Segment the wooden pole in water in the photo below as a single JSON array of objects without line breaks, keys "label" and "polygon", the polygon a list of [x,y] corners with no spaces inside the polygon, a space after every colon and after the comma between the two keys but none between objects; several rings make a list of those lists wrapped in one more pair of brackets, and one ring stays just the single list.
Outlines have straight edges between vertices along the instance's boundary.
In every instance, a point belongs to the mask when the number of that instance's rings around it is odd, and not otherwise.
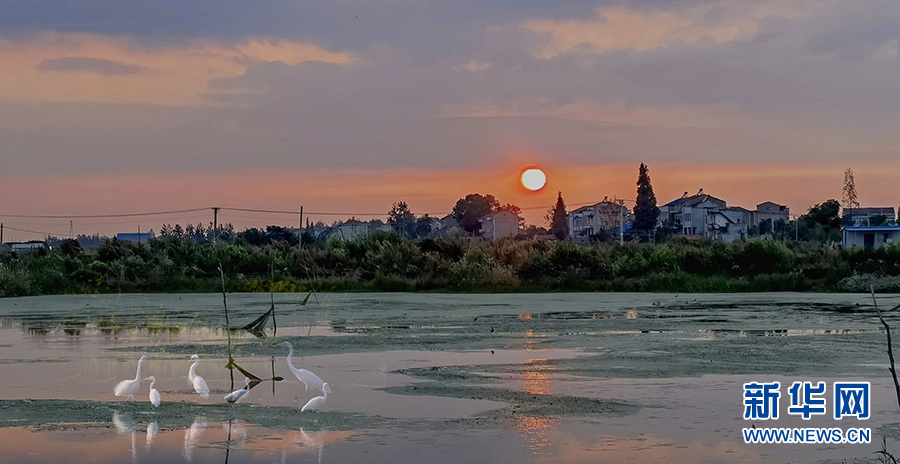
[{"label": "wooden pole in water", "polygon": [[[881,312],[878,307],[874,292],[874,287],[870,282],[870,290],[873,301],[879,320],[886,330],[887,342],[887,350],[890,363],[889,371],[891,372],[899,405],[900,405],[900,381],[898,381],[893,354],[892,345],[892,340],[889,326],[883,317]],[[898,305],[892,310],[900,309],[900,305]]]},{"label": "wooden pole in water", "polygon": [[219,266],[220,276],[222,285],[223,301],[223,307],[224,305],[226,324],[225,329],[227,337],[228,362],[227,366],[229,370],[231,383],[231,390],[234,391],[233,360],[231,350],[230,325],[227,307],[227,301],[223,268],[220,262]]}]

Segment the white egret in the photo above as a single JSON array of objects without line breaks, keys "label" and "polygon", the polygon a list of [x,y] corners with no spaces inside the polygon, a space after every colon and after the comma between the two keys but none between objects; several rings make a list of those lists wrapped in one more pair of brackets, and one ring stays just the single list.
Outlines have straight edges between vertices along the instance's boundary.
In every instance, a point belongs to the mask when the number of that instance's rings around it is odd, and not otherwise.
[{"label": "white egret", "polygon": [[325,393],[323,387],[324,383],[322,379],[312,372],[305,369],[298,369],[292,364],[293,348],[291,343],[286,341],[274,346],[288,345],[289,353],[286,359],[288,366],[293,373],[305,386],[305,392],[310,388],[319,390]]},{"label": "white egret", "polygon": [[301,412],[309,410],[315,410],[322,406],[327,401],[328,395],[331,391],[328,383],[324,383],[322,389],[325,396],[318,396],[311,399],[301,408]]},{"label": "white egret", "polygon": [[136,375],[133,380],[124,380],[118,383],[114,389],[115,396],[127,396],[133,400],[134,398],[134,394],[138,392],[141,380],[140,381],[141,364],[146,360],[147,356],[142,356],[139,360]]},{"label": "white egret", "polygon": [[238,403],[246,397],[249,392],[250,388],[250,379],[247,377],[245,377],[245,388],[236,390],[229,394],[224,397],[225,400],[230,403]]},{"label": "white egret", "polygon": [[149,395],[149,399],[152,404],[156,407],[160,406],[161,399],[158,390],[154,388],[155,382],[156,380],[154,376],[151,376],[143,380],[151,380]]},{"label": "white egret", "polygon": [[207,399],[209,396],[209,389],[205,380],[200,376],[195,373],[197,365],[199,364],[200,360],[198,355],[193,355],[190,362],[193,362],[189,370],[189,374],[188,378],[190,383],[194,389],[202,398]]}]

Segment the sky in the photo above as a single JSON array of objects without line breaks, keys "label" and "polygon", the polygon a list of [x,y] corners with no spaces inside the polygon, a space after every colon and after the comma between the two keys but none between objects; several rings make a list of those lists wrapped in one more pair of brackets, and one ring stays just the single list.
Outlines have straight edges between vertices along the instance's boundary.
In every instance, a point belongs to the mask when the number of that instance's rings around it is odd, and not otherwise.
[{"label": "sky", "polygon": [[[365,219],[385,214],[396,201],[407,201],[414,213],[447,214],[458,199],[476,191],[521,206],[529,223],[545,226],[543,216],[561,191],[568,205],[577,206],[615,196],[634,201],[639,163],[646,162],[660,204],[700,190],[749,209],[767,200],[787,204],[795,214],[830,198],[840,199],[844,170],[853,167],[861,204],[898,207],[900,193],[900,3],[887,0],[648,0],[585,1],[497,0],[488,2],[414,0],[238,1],[7,0],[0,18],[0,220],[7,226],[4,241],[34,239],[45,233],[112,233],[213,219],[209,211],[134,218],[34,219],[2,215],[75,216],[177,210],[214,206],[325,213],[306,216],[329,223],[348,213]],[[239,226],[296,225],[295,215],[222,212],[219,219]],[[517,181],[522,170],[532,165],[546,169],[549,184],[539,192],[527,192]]]}]

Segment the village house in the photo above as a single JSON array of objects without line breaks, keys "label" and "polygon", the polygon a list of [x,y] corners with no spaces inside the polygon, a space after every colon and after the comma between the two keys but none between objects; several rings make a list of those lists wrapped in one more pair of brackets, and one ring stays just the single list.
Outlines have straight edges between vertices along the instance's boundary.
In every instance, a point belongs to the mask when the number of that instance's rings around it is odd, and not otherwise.
[{"label": "village house", "polygon": [[709,210],[706,215],[707,220],[706,237],[711,239],[728,243],[736,240],[745,239],[748,233],[747,222],[752,216],[752,212],[744,208],[738,207],[729,207],[723,209]]},{"label": "village house", "polygon": [[711,213],[725,209],[727,205],[725,201],[704,193],[703,188],[695,195],[687,197],[687,192],[680,198],[668,203],[660,208],[660,219],[672,224],[681,223],[681,235],[693,236],[710,237],[709,229],[722,222],[722,218],[712,219],[706,217]]},{"label": "village house", "polygon": [[129,233],[117,233],[116,236],[117,240],[126,241],[133,243],[147,243],[151,239],[155,238],[155,234],[152,228],[149,232]]},{"label": "village house", "polygon": [[367,235],[370,230],[370,224],[367,222],[360,221],[354,218],[348,220],[334,226],[335,231],[334,234],[341,240],[350,240]]},{"label": "village house", "polygon": [[766,220],[770,220],[773,225],[780,220],[786,223],[790,222],[790,215],[789,208],[784,205],[780,205],[771,201],[767,201],[757,205],[755,217],[753,224],[756,225]]},{"label": "village house", "polygon": [[864,208],[844,208],[842,221],[845,226],[877,226],[895,224],[895,215],[893,207],[866,207]]},{"label": "village house", "polygon": [[488,214],[481,219],[481,235],[486,240],[492,240],[504,237],[513,237],[519,234],[519,216],[507,210],[500,210]]},{"label": "village house", "polygon": [[861,246],[867,249],[874,249],[891,246],[900,243],[900,226],[849,226],[843,228],[842,234],[843,238],[842,242],[844,247],[852,247]]},{"label": "village house", "polygon": [[607,232],[614,236],[618,236],[621,232],[624,220],[625,230],[631,229],[628,223],[630,216],[629,209],[622,204],[605,200],[596,204],[582,207],[572,211],[567,216],[569,228],[569,235],[572,240],[580,242],[587,242],[594,236],[602,232]]}]

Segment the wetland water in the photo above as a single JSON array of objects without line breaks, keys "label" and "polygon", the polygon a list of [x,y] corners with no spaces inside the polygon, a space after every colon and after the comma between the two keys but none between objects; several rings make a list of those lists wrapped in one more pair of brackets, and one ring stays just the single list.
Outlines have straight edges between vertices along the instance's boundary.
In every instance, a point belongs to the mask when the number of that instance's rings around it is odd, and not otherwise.
[{"label": "wetland water", "polygon": [[[301,294],[276,294],[277,337],[258,338],[246,332],[232,332],[234,358],[241,367],[264,379],[276,375],[285,380],[255,384],[242,404],[229,405],[221,398],[243,385],[243,373],[229,377],[221,295],[159,294],[56,296],[0,299],[0,462],[46,463],[73,462],[259,462],[485,462],[544,463],[611,462],[874,462],[884,434],[889,450],[900,456],[900,415],[888,370],[884,335],[867,295],[813,294],[510,294],[468,295],[379,293],[375,294],[324,294],[302,306]],[[807,421],[785,414],[776,422],[743,421],[743,382],[777,380],[788,385],[794,381],[862,380],[872,382],[872,419],[842,423],[820,416]],[[758,427],[871,427],[873,443],[848,445],[745,445],[740,430],[752,424]],[[295,346],[294,365],[312,370],[333,387],[321,411],[300,413],[300,406],[320,393],[304,389],[285,364],[286,348],[273,345],[288,340]],[[269,309],[268,294],[232,294],[227,297],[231,324],[241,327]],[[133,378],[140,355],[148,355],[140,376],[154,376],[163,404],[155,409],[147,399],[149,382],[143,382],[134,402],[113,396],[113,388],[119,380]],[[198,371],[212,390],[208,400],[191,391],[187,378],[190,355],[201,355]],[[883,309],[900,303],[900,296],[879,296]],[[900,316],[887,313],[886,318],[900,334]]]}]

